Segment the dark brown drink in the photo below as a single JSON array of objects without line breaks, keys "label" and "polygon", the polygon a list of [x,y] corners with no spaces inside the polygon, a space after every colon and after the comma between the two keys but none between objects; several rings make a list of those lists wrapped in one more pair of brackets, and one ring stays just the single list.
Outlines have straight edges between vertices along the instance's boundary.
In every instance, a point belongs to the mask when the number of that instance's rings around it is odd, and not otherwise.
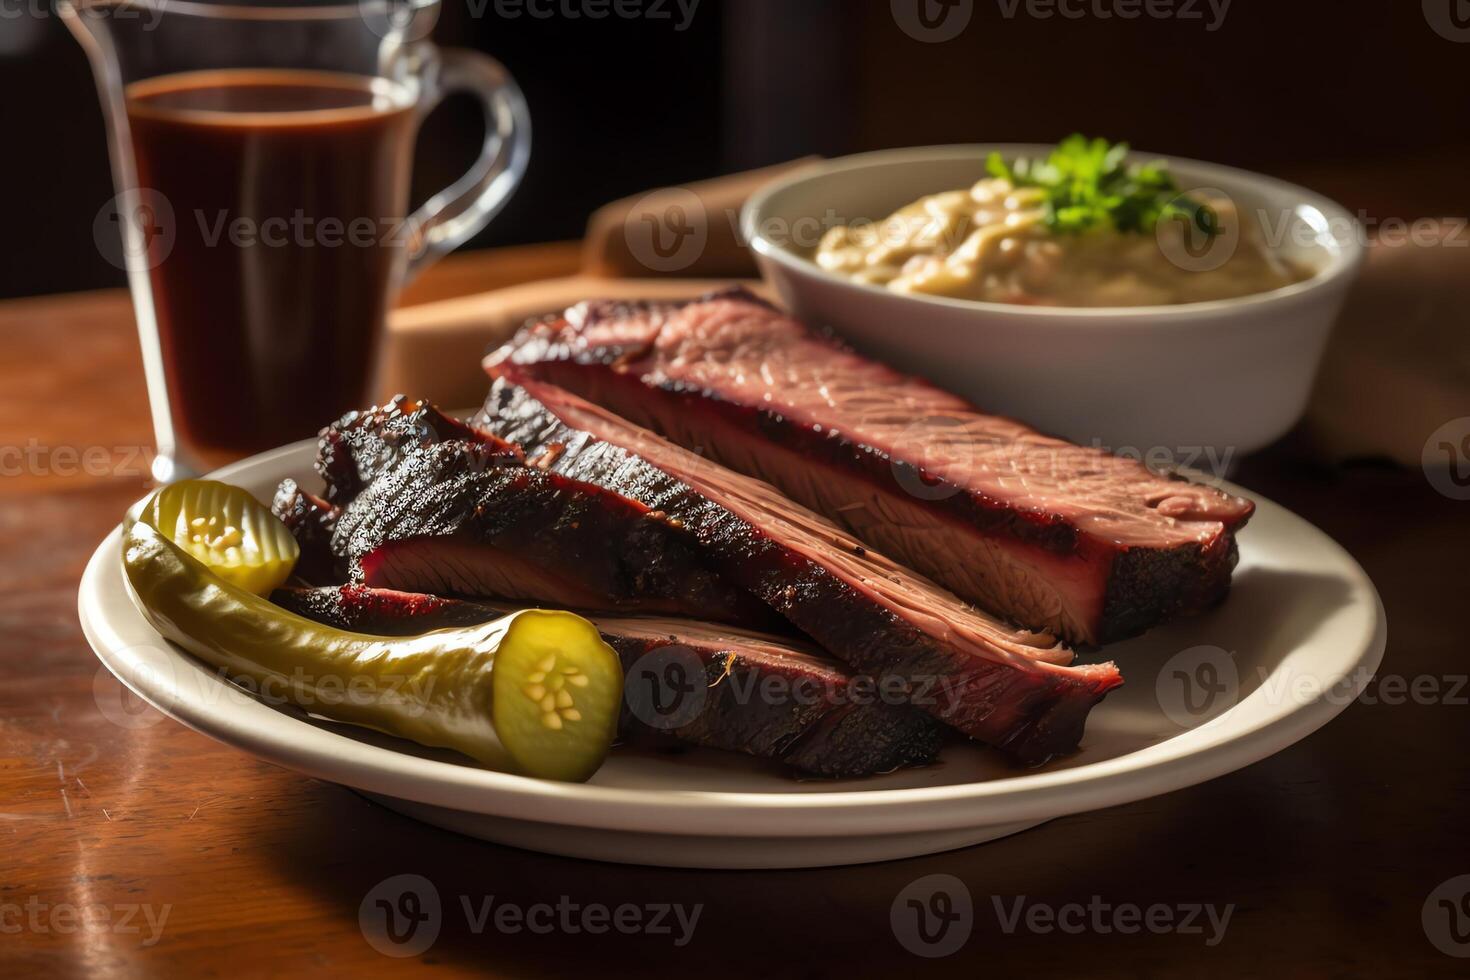
[{"label": "dark brown drink", "polygon": [[201,450],[211,464],[312,435],[324,422],[365,403],[395,278],[402,269],[407,186],[416,118],[409,96],[380,79],[304,71],[234,70],[186,73],[137,82],[125,94],[140,187],[162,194],[172,213],[173,245],[149,274],[172,413],[180,440]]}]

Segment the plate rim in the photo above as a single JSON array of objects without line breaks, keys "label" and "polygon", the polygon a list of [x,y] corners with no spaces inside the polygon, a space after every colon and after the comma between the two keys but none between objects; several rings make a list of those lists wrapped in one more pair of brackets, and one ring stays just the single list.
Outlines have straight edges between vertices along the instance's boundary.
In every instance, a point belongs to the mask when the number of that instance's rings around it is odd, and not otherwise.
[{"label": "plate rim", "polygon": [[[704,836],[726,833],[747,837],[829,837],[835,834],[911,833],[1051,818],[1123,804],[1196,785],[1257,762],[1312,734],[1355,701],[1379,668],[1387,640],[1386,614],[1376,588],[1358,563],[1331,536],[1279,504],[1251,492],[1259,508],[1298,523],[1325,546],[1347,582],[1372,599],[1371,619],[1355,653],[1337,676],[1317,678],[1321,691],[1335,694],[1307,700],[1286,698],[1266,716],[1242,728],[1222,724],[1250,698],[1201,725],[1161,742],[1098,762],[997,780],[919,787],[791,793],[618,787],[553,782],[420,757],[349,737],[285,712],[273,713],[290,724],[255,727],[237,711],[215,712],[213,703],[195,703],[146,671],[130,670],[123,653],[134,647],[118,630],[143,628],[169,657],[199,671],[208,669],[159,635],[128,601],[131,623],[115,624],[103,605],[110,590],[126,587],[118,559],[121,526],[113,528],[89,558],[78,592],[78,610],[84,634],[100,662],[141,699],[188,728],[285,768],[361,790],[479,814],[576,827]],[[267,472],[315,447],[309,438],[217,469],[209,478],[226,480],[242,472]],[[1233,492],[1248,493],[1222,479],[1211,482]],[[231,686],[212,675],[226,695]],[[1225,738],[1209,729],[1229,728]]]}]

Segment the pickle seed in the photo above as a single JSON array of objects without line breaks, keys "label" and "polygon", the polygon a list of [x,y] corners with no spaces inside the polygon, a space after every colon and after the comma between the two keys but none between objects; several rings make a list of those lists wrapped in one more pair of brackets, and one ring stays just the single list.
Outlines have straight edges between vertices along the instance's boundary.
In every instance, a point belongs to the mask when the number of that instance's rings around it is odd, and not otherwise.
[{"label": "pickle seed", "polygon": [[523,693],[540,709],[542,726],[553,731],[562,731],[567,723],[582,721],[583,716],[578,709],[567,685],[574,687],[589,687],[591,680],[578,666],[572,665],[558,667],[558,656],[550,653],[535,665],[535,670],[526,676],[527,683],[522,687]]}]

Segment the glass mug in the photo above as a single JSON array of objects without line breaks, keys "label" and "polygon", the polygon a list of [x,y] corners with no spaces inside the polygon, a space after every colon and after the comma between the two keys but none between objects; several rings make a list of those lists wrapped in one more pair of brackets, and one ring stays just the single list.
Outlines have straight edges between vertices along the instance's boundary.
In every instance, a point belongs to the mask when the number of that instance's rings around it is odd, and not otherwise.
[{"label": "glass mug", "polygon": [[[530,132],[526,101],[501,64],[475,52],[437,49],[426,38],[439,13],[439,0],[368,0],[312,4],[307,0],[61,0],[59,11],[88,54],[105,110],[117,198],[98,218],[99,245],[119,228],[139,330],[158,453],[153,475],[161,482],[193,475],[236,458],[306,436],[369,399],[388,309],[402,284],[483,228],[513,192],[527,168]],[[410,216],[407,212],[414,142],[422,119],[448,92],[472,92],[485,106],[486,136],[482,154],[470,172]]]}]

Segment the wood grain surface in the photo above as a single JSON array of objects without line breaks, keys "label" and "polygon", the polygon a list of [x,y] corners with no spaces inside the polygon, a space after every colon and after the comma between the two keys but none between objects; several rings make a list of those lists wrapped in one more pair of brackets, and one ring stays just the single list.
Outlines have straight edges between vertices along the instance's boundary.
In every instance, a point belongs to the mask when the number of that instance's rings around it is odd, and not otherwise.
[{"label": "wood grain surface", "polygon": [[[1435,493],[1422,472],[1369,463],[1329,470],[1302,463],[1291,440],[1243,464],[1238,481],[1302,514],[1345,545],[1379,585],[1390,621],[1389,649],[1377,684],[1327,728],[1263,763],[1204,785],[1135,804],[1056,821],[1018,836],[960,852],[871,866],[807,872],[705,872],[657,870],[546,857],[467,839],[411,822],[342,788],[287,773],[197,735],[140,704],[101,669],[81,636],[75,611],[77,580],[93,547],[145,487],[150,436],[136,342],[125,295],[105,293],[0,304],[0,801],[0,977],[373,976],[377,975],[866,977],[929,973],[959,976],[1462,976],[1469,961],[1446,956],[1432,941],[1470,955],[1470,908],[1427,901],[1438,886],[1470,871],[1466,614],[1470,505]],[[971,894],[974,930],[960,951],[938,960],[914,956],[897,938],[889,917],[899,893],[920,877],[953,874]],[[438,938],[419,956],[390,958],[367,941],[358,914],[380,881],[402,874],[423,876],[441,899]],[[700,906],[693,935],[585,931],[575,915],[546,932],[496,927],[493,907]],[[476,254],[443,267],[417,287],[419,300],[572,270],[576,248]],[[1198,915],[1198,931],[1128,927],[1127,908],[1162,907],[1177,925],[1195,904],[1231,912],[1222,935]],[[1048,928],[1045,909],[1063,917]]]}]

